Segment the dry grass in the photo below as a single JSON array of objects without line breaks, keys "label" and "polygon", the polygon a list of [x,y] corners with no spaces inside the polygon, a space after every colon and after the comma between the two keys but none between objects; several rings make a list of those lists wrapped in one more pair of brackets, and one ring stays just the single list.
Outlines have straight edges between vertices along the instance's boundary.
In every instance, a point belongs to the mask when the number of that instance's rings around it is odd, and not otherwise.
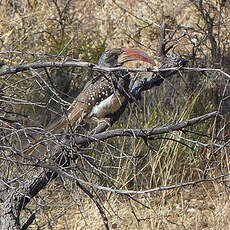
[{"label": "dry grass", "polygon": [[[134,202],[129,202],[120,197],[114,196],[110,196],[109,204],[106,202],[104,203],[105,207],[108,211],[107,215],[109,219],[109,224],[112,229],[128,230],[129,229],[191,229],[229,229],[230,225],[229,216],[229,196],[224,187],[211,183],[207,183],[196,187],[188,187],[182,190],[165,192],[159,192],[155,197],[150,194],[138,198],[138,200],[149,207],[150,209],[144,207]],[[67,213],[57,221],[55,221],[54,229],[69,229],[73,230],[94,229],[104,229],[104,225],[100,216],[99,211],[95,209],[95,205],[87,198],[80,199],[68,209]],[[50,219],[55,218],[56,213],[55,209],[48,214],[42,213],[36,218],[43,224],[49,215]],[[34,229],[32,225],[30,229]]]},{"label": "dry grass", "polygon": [[[53,1],[38,0],[26,1],[6,1],[1,1],[0,16],[1,51],[0,62],[4,61],[7,66],[39,59],[53,59],[62,57],[81,58],[87,61],[95,61],[103,48],[105,42],[107,47],[130,46],[141,47],[154,56],[159,32],[157,25],[164,20],[172,30],[178,23],[196,30],[186,30],[188,36],[181,40],[176,49],[180,53],[191,56],[192,49],[197,46],[199,50],[200,58],[195,64],[203,64],[205,58],[210,59],[210,49],[209,42],[202,43],[199,47],[190,42],[194,39],[203,40],[206,34],[198,33],[197,20],[199,13],[189,0],[157,1],[130,0],[108,1],[99,0],[71,1],[68,9],[61,18]],[[139,204],[125,197],[117,196],[113,194],[98,192],[100,198],[105,208],[111,229],[230,229],[229,202],[229,193],[227,185],[209,182],[193,187],[188,187],[178,190],[162,191],[135,198],[150,208],[145,208]],[[117,169],[108,170],[108,174],[114,179],[119,188],[140,190],[165,185],[177,184],[202,177],[202,171],[212,155],[213,149],[203,147],[193,143],[190,149],[178,142],[184,134],[178,132],[160,136],[150,144],[154,151],[148,149],[142,140],[126,138],[118,138],[107,142],[103,145],[99,144],[94,146],[93,156],[100,162],[100,167],[107,165],[117,167]],[[195,88],[187,89],[184,83],[187,79],[174,78],[165,82],[160,88],[145,94],[139,106],[142,110],[132,107],[115,127],[155,127],[176,121],[182,121],[209,111],[213,111],[216,104],[208,92],[215,90],[213,82],[219,80],[223,76],[215,76],[212,82],[203,79]],[[37,201],[27,208],[37,211],[37,223],[44,229],[63,229],[103,229],[104,225],[98,210],[93,202],[82,194],[75,186],[66,181],[67,185],[59,181],[54,183],[41,193]],[[213,160],[209,176],[216,176],[220,174],[229,172],[229,148],[223,148]],[[230,47],[225,47],[228,41],[229,33],[229,22],[226,17],[222,17],[224,26],[221,30],[223,54]],[[210,121],[200,125],[191,130],[211,135],[215,127],[214,123]],[[187,134],[187,138],[206,143],[213,141],[194,134]],[[226,130],[219,130],[220,137],[226,137],[226,133],[230,131]],[[87,175],[93,182],[101,182],[93,175]],[[66,1],[58,1],[61,10]],[[227,119],[220,122],[221,127],[225,126]],[[47,57],[44,53],[55,55],[55,57]],[[228,9],[224,9],[223,15],[228,14]],[[20,53],[10,53],[6,51],[20,51]],[[125,154],[136,158],[124,158]],[[36,229],[36,223],[29,229]],[[37,53],[31,56],[27,52]],[[205,25],[201,19],[200,26]],[[119,149],[113,149],[111,145]],[[194,73],[193,78],[198,76]]]}]

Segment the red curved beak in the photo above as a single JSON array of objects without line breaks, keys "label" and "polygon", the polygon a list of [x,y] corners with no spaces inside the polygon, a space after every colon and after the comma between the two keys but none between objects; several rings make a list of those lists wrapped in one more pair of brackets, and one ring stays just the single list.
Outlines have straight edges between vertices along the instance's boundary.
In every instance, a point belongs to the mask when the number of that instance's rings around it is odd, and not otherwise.
[{"label": "red curved beak", "polygon": [[120,62],[118,63],[123,64],[129,61],[136,61],[138,60],[143,61],[149,63],[153,65],[157,65],[156,64],[152,57],[151,58],[148,54],[141,50],[134,48],[125,48],[124,47],[123,52],[120,56],[121,56],[121,60],[118,61]]}]

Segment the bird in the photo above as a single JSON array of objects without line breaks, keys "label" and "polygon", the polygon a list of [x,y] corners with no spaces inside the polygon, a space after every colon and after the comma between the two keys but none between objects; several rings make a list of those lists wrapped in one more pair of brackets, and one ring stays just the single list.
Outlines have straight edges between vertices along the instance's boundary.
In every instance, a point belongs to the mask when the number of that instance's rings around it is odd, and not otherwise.
[{"label": "bird", "polygon": [[[61,118],[47,127],[46,131],[53,134],[61,133],[65,128],[70,127],[73,131],[83,120],[89,123],[93,123],[108,122],[109,118],[110,118],[119,111],[123,104],[127,102],[129,96],[128,94],[128,90],[130,82],[130,73],[126,70],[116,70],[109,72],[102,72],[96,75],[93,79],[86,83],[85,87],[83,89],[75,99],[67,110],[66,115]],[[115,48],[105,51],[100,57],[97,64],[101,67],[119,67],[130,61],[143,61],[155,65],[153,58],[143,51],[135,48]],[[34,150],[33,142],[26,147],[24,152],[28,154]],[[37,143],[43,141],[39,137]]]}]

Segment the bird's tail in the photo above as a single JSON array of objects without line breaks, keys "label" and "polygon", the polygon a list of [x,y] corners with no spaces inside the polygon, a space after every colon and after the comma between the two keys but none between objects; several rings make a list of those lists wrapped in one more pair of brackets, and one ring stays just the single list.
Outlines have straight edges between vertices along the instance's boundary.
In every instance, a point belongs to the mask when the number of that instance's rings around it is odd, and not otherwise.
[{"label": "bird's tail", "polygon": [[30,155],[37,156],[44,155],[44,153],[48,151],[47,147],[51,147],[55,145],[55,140],[58,141],[58,137],[60,140],[60,135],[56,135],[59,134],[65,130],[67,126],[69,126],[73,129],[75,129],[78,124],[83,120],[86,114],[84,108],[80,107],[75,107],[69,114],[68,118],[64,117],[60,118],[52,123],[46,128],[45,135],[39,136],[35,138],[28,144],[23,148],[23,153]]},{"label": "bird's tail", "polygon": [[59,118],[59,119],[46,128],[45,135],[39,135],[33,138],[33,140],[28,143],[23,149],[23,153],[26,154],[36,156],[42,155],[48,150],[47,147],[53,146],[53,144],[57,139],[58,135],[55,134],[61,133],[61,132],[66,126],[67,122],[65,119],[61,118]]}]

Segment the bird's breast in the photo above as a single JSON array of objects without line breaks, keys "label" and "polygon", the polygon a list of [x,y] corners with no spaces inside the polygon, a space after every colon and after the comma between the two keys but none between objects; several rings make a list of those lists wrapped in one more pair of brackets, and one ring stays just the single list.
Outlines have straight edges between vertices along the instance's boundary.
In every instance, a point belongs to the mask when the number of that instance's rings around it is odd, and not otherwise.
[{"label": "bird's breast", "polygon": [[112,94],[107,98],[94,106],[91,112],[88,116],[89,118],[92,117],[103,118],[110,114],[112,114],[118,111],[120,108],[122,104],[125,100],[125,96],[119,96],[115,94]]}]

